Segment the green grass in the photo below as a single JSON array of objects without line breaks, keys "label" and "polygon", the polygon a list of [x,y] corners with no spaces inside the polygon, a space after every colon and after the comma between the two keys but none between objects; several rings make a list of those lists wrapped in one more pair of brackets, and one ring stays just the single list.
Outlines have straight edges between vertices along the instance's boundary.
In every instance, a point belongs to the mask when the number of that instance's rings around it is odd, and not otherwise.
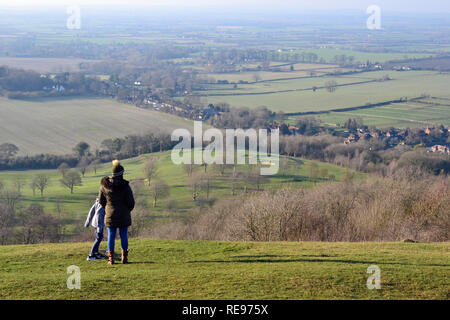
[{"label": "green grass", "polygon": [[365,125],[374,125],[379,128],[392,126],[400,128],[413,127],[423,127],[428,125],[441,124],[448,126],[450,125],[450,106],[430,105],[426,105],[415,102],[410,102],[406,103],[399,103],[368,109],[364,109],[347,112],[336,112],[318,115],[317,118],[328,124],[342,124],[350,118],[358,117],[362,118]]},{"label": "green grass", "polygon": [[0,99],[0,143],[6,142],[15,144],[19,147],[21,155],[39,154],[43,153],[58,154],[72,153],[72,148],[81,141],[85,141],[90,144],[92,149],[98,148],[104,139],[119,137],[123,137],[130,134],[141,134],[149,132],[162,132],[169,133],[178,128],[192,128],[193,122],[179,117],[160,112],[142,109],[129,105],[117,102],[111,99],[89,98],[46,99],[30,101]]},{"label": "green grass", "polygon": [[[85,261],[92,243],[50,244],[3,246],[0,252],[0,299],[209,299],[376,299],[449,299],[449,243],[345,243],[291,242],[261,243],[190,241],[170,241],[139,239],[131,239],[130,244],[130,264],[109,266],[103,261]],[[367,267],[377,265],[381,271],[381,290],[369,290],[366,285],[368,276]],[[81,273],[81,289],[68,290],[67,284],[67,268],[72,265],[79,266]]]},{"label": "green grass", "polygon": [[[20,178],[26,183],[21,191],[23,198],[22,205],[37,203],[43,205],[48,212],[54,212],[58,202],[62,203],[66,217],[76,217],[79,213],[83,216],[89,209],[98,193],[101,178],[111,174],[111,165],[108,163],[103,165],[98,169],[96,175],[91,168],[82,180],[83,185],[75,188],[74,194],[60,184],[61,174],[56,170],[0,171],[0,179],[6,189],[14,189],[14,181]],[[189,187],[189,179],[182,166],[174,165],[169,152],[143,155],[139,157],[120,161],[126,170],[125,178],[130,181],[144,178],[144,169],[145,159],[151,156],[158,157],[158,177],[170,186],[170,196],[166,199],[160,200],[156,208],[152,209],[151,214],[167,214],[166,205],[169,200],[176,200],[176,208],[170,210],[170,215],[176,215],[182,213],[196,205],[192,198],[192,192]],[[327,178],[322,178],[312,181],[309,177],[309,171],[312,164],[317,164],[319,169],[323,168],[327,169],[329,175],[334,175],[337,180],[343,179],[346,174],[346,169],[326,163],[303,159],[289,158],[287,169],[280,169],[278,174],[270,177],[268,182],[261,187],[266,190],[277,189],[284,185],[294,185],[306,187],[311,187],[316,184],[327,180]],[[214,181],[211,189],[210,198],[232,198],[232,192],[228,177],[232,169],[227,169],[222,177],[214,166],[209,166],[207,170],[215,175]],[[29,185],[33,177],[38,174],[44,174],[50,179],[49,187],[44,191],[44,197],[40,197],[39,190],[34,197]],[[238,170],[247,171],[251,168],[247,165],[239,165]],[[351,171],[356,178],[363,178],[364,174]],[[238,188],[237,193],[243,193],[244,181]],[[254,191],[255,186],[247,183],[248,191]],[[138,196],[145,197],[150,201],[149,196],[145,194],[137,195]],[[204,168],[197,168],[196,171],[202,171]]]},{"label": "green grass", "polygon": [[[238,85],[238,89],[233,89],[231,85],[218,90],[219,86],[212,86],[208,92],[200,91],[199,94],[225,94],[225,96],[210,96],[206,98],[208,103],[226,102],[233,106],[246,106],[252,108],[260,106],[266,106],[275,111],[282,111],[288,113],[329,110],[360,106],[370,103],[377,103],[407,97],[418,97],[425,93],[435,96],[447,96],[450,82],[450,74],[430,71],[420,71],[400,72],[384,70],[383,71],[362,73],[351,76],[334,76],[258,83],[246,85]],[[366,83],[340,87],[332,94],[323,89],[319,89],[315,92],[306,89],[310,89],[314,86],[323,87],[328,80],[334,80],[339,84],[346,84],[381,78],[384,74],[389,74],[392,81]],[[301,90],[303,91],[279,92],[283,90]],[[259,95],[253,95],[249,93],[267,93]]]},{"label": "green grass", "polygon": [[305,63],[294,64],[294,71],[290,71],[290,65],[278,67],[274,67],[284,71],[238,71],[231,73],[207,73],[201,76],[214,78],[216,80],[227,80],[230,82],[239,82],[240,80],[244,81],[253,82],[255,81],[254,76],[258,75],[260,79],[257,81],[264,80],[271,80],[283,78],[290,78],[305,77],[309,76],[311,71],[314,71],[318,75],[333,72],[337,70],[345,71],[349,69],[340,68],[339,66],[335,65],[307,64]]}]

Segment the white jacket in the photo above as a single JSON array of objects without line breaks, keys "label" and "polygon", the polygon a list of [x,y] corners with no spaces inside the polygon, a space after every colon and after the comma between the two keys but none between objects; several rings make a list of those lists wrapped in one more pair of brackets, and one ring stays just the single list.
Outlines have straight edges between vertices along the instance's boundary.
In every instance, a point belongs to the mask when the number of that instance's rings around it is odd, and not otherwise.
[{"label": "white jacket", "polygon": [[94,228],[99,228],[103,229],[105,225],[104,226],[105,211],[104,209],[99,202],[99,199],[97,198],[95,203],[94,204],[91,208],[89,212],[85,223],[85,228],[89,227],[90,223]]}]

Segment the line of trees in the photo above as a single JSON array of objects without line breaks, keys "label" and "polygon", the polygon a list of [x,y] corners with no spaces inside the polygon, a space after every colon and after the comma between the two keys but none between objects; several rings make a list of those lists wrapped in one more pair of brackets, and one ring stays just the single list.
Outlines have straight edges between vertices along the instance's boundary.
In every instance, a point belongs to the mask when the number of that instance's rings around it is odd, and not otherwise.
[{"label": "line of trees", "polygon": [[114,159],[124,159],[134,157],[143,154],[164,151],[171,149],[176,143],[172,142],[169,134],[157,134],[149,133],[142,135],[131,135],[123,138],[105,139],[101,144],[101,148],[93,151],[86,142],[81,142],[76,145],[73,150],[73,154],[63,155],[59,155],[43,154],[31,156],[18,156],[16,155],[19,150],[15,145],[8,143],[0,145],[0,170],[35,169],[55,169],[64,164],[71,168],[78,168],[83,177],[87,169],[91,168],[95,171],[101,163],[108,162]]}]

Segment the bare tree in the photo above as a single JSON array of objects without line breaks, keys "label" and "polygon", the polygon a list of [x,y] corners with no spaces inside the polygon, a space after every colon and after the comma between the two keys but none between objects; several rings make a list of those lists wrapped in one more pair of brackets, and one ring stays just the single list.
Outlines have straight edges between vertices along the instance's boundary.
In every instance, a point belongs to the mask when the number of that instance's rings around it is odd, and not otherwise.
[{"label": "bare tree", "polygon": [[325,83],[325,89],[329,92],[331,93],[336,91],[338,83],[334,80],[330,80]]},{"label": "bare tree", "polygon": [[156,207],[158,198],[159,199],[163,199],[169,196],[170,192],[169,187],[166,183],[160,180],[155,180],[150,186],[150,194],[153,199],[153,207]]},{"label": "bare tree", "polygon": [[41,197],[43,197],[44,192],[45,188],[49,185],[50,182],[47,176],[42,174],[39,174],[33,178],[33,183],[36,187],[36,188],[40,190]]},{"label": "bare tree", "polygon": [[257,165],[257,170],[254,172],[247,173],[246,176],[247,181],[255,185],[257,191],[260,191],[263,184],[265,184],[268,182],[268,178],[267,177],[260,174],[260,171]]},{"label": "bare tree", "polygon": [[[21,192],[22,187],[24,187],[26,183],[25,184],[25,180],[21,177],[17,177],[14,181],[14,185],[19,193]],[[1,186],[0,189],[1,191]]]},{"label": "bare tree", "polygon": [[134,179],[130,181],[130,186],[136,198],[144,193],[144,179]]},{"label": "bare tree", "polygon": [[68,188],[69,188],[71,194],[73,194],[74,187],[76,186],[80,186],[82,185],[82,181],[81,176],[77,171],[75,171],[71,170],[73,171],[68,171],[60,181],[62,185]]},{"label": "bare tree", "polygon": [[22,194],[14,190],[13,190],[6,189],[1,192],[0,197],[0,201],[4,203],[6,206],[12,210],[15,210],[17,204],[22,198]]},{"label": "bare tree", "polygon": [[259,74],[255,73],[254,75],[253,73],[253,78],[254,82],[259,82],[261,80],[261,76]]},{"label": "bare tree", "polygon": [[13,225],[12,224],[14,216],[14,210],[13,210],[7,206],[2,204],[0,204],[0,244],[3,245],[7,244],[7,241],[12,233],[12,229]]},{"label": "bare tree", "polygon": [[211,189],[213,184],[214,178],[213,174],[205,172],[200,174],[199,173],[200,184],[200,188],[206,191],[206,199],[209,199]]},{"label": "bare tree", "polygon": [[130,238],[131,237],[137,237],[141,235],[142,233],[146,228],[148,223],[147,222],[148,211],[145,207],[139,206],[133,210],[133,223],[129,231]]},{"label": "bare tree", "polygon": [[145,177],[148,181],[148,185],[151,185],[151,181],[156,177],[158,172],[158,168],[157,163],[158,159],[154,157],[151,157],[146,160],[144,170]]},{"label": "bare tree", "polygon": [[242,182],[244,177],[243,173],[240,172],[236,170],[236,168],[234,165],[233,170],[230,176],[231,185],[232,191],[232,195],[234,196],[236,195],[236,191],[239,186]]},{"label": "bare tree", "polygon": [[193,201],[196,201],[198,197],[198,195],[201,189],[202,181],[202,174],[200,173],[193,173],[190,178],[189,180],[191,191],[192,189],[192,197]]},{"label": "bare tree", "polygon": [[101,164],[101,161],[99,159],[95,159],[97,160],[92,161],[89,166],[91,167],[94,172],[95,176],[97,174],[97,170],[98,170]]},{"label": "bare tree", "polygon": [[35,181],[34,182],[34,178],[30,183],[30,185],[29,185],[32,190],[33,194],[33,198],[36,194],[36,189],[38,188]]},{"label": "bare tree", "polygon": [[55,212],[57,213],[58,223],[58,233],[62,239],[64,235],[66,229],[63,223],[62,216],[63,218],[64,208],[64,202],[62,198],[58,196],[55,200]]},{"label": "bare tree", "polygon": [[233,167],[232,165],[228,165],[224,163],[222,164],[215,164],[213,165],[216,171],[217,170],[219,172],[220,176],[224,176],[225,172],[227,168],[231,168]]},{"label": "bare tree", "polygon": [[32,243],[43,242],[53,242],[59,240],[60,236],[59,231],[59,220],[51,215],[45,213],[43,207],[38,204],[31,204],[28,208],[20,213],[18,218],[23,229],[23,232],[21,232],[22,237],[22,242],[26,244]]},{"label": "bare tree", "polygon": [[82,157],[79,162],[78,161],[77,167],[82,175],[82,177],[84,177],[88,167],[89,167],[89,161],[86,157]]},{"label": "bare tree", "polygon": [[66,173],[70,170],[70,166],[66,163],[64,162],[59,165],[58,170],[60,173],[62,177],[64,177]]},{"label": "bare tree", "polygon": [[191,177],[192,174],[194,169],[194,165],[192,164],[184,164],[183,167],[183,169],[188,176],[189,177]]},{"label": "bare tree", "polygon": [[32,216],[30,223],[33,227],[34,239],[39,243],[50,242],[54,242],[58,241],[60,236],[59,231],[59,223],[58,219],[49,214],[42,212],[40,214]]}]

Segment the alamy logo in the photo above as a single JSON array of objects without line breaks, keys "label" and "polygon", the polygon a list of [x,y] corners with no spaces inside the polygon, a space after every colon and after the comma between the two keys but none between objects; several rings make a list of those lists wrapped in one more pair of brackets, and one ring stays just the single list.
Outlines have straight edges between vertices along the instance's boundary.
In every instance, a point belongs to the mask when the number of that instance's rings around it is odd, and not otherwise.
[{"label": "alamy logo", "polygon": [[368,14],[372,14],[368,17],[366,25],[369,30],[377,30],[381,29],[381,10],[379,6],[375,5],[372,5],[367,8],[366,13]]},{"label": "alamy logo", "polygon": [[372,265],[367,268],[367,273],[372,274],[368,277],[367,282],[367,288],[370,290],[377,289],[381,289],[381,272],[380,268],[376,265]]},{"label": "alamy logo", "polygon": [[71,6],[67,8],[67,14],[69,14],[70,15],[67,20],[67,28],[72,30],[75,29],[80,29],[81,27],[81,11],[79,6]]},{"label": "alamy logo", "polygon": [[[203,132],[202,122],[194,121],[194,142],[192,151],[192,137],[190,132],[186,129],[178,129],[174,130],[171,136],[172,141],[181,141],[172,149],[171,159],[174,164],[196,164],[200,165],[204,163],[209,165],[214,164],[246,164],[246,157],[248,157],[248,163],[254,165],[261,164],[260,175],[273,175],[277,173],[279,168],[279,129],[271,130],[269,135],[268,130],[264,129],[259,129],[258,133],[255,129],[225,129],[225,142],[222,131],[212,128],[208,129]],[[203,142],[211,142],[210,144],[203,149]],[[246,143],[248,140],[248,149],[246,149]],[[270,143],[270,153],[268,151]]]},{"label": "alamy logo", "polygon": [[81,271],[79,267],[75,265],[72,265],[67,268],[67,274],[72,274],[68,277],[67,282],[67,288],[70,290],[77,289],[81,289]]}]

